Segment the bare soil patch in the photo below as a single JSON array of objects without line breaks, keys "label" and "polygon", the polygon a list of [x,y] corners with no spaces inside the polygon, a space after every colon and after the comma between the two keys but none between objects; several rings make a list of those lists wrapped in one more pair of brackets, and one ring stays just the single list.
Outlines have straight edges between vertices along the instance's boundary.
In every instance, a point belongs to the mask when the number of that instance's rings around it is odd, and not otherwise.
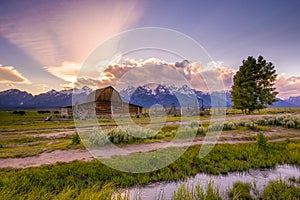
[{"label": "bare soil patch", "polygon": [[71,162],[76,160],[83,161],[90,161],[94,159],[90,154],[88,151],[76,150],[67,150],[65,151],[61,150],[55,150],[57,151],[50,152],[46,152],[36,156],[21,158],[12,158],[0,159],[0,168],[12,167],[13,168],[20,168],[35,167],[47,164],[53,164],[59,162]]}]

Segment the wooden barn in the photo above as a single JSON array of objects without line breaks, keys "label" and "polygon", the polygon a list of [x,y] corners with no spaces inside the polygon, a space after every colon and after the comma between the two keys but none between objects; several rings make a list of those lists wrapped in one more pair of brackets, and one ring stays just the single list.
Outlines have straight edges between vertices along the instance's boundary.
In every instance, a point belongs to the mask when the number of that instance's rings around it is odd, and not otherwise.
[{"label": "wooden barn", "polygon": [[[133,116],[140,116],[142,112],[142,106],[127,103],[122,101],[120,94],[111,86],[109,86],[104,88],[98,89],[89,94],[85,103],[74,105],[74,112],[77,117],[82,118],[87,118],[95,116],[100,117],[119,117],[128,115]],[[63,106],[62,109],[66,109]],[[66,111],[63,112],[66,113]]]}]

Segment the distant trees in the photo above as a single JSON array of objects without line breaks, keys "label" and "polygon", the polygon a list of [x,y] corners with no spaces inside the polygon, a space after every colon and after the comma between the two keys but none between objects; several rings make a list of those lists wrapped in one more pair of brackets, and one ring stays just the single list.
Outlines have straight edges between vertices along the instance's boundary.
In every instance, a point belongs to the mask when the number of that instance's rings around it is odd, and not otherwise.
[{"label": "distant trees", "polygon": [[266,107],[266,105],[271,105],[278,100],[276,100],[276,96],[278,93],[274,87],[277,76],[276,72],[275,67],[271,62],[267,62],[262,56],[259,56],[257,60],[250,55],[247,60],[243,60],[242,64],[239,69],[239,70],[235,75],[233,79],[233,84],[231,94],[232,100],[235,108],[240,109],[244,112],[251,113],[255,110],[259,110]]},{"label": "distant trees", "polygon": [[49,110],[38,110],[37,113],[40,114],[51,113],[51,111]]},{"label": "distant trees", "polygon": [[17,115],[25,115],[27,113],[24,111],[13,111],[12,114]]}]

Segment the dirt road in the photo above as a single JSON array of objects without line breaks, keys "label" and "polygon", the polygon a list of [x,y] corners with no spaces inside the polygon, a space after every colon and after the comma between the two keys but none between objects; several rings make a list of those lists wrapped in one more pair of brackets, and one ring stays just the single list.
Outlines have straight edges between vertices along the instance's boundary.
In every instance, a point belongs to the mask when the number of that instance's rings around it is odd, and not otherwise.
[{"label": "dirt road", "polygon": [[[21,158],[10,158],[0,159],[0,168],[12,167],[13,168],[20,168],[35,167],[47,164],[53,164],[57,162],[64,162],[68,163],[76,160],[83,161],[90,161],[95,159],[88,150],[57,150],[52,152],[46,152],[36,156]],[[185,143],[174,143],[170,144],[169,142],[165,141],[158,142],[150,143],[134,144],[128,145],[122,147],[123,152],[121,155],[127,155],[131,153],[142,152],[148,152],[172,146],[185,146]],[[230,144],[253,143],[257,141],[253,140],[227,140],[225,141],[217,141],[217,144]],[[95,151],[91,153],[95,154],[99,154],[96,156],[100,156],[108,158],[114,155],[120,155],[119,151],[105,151]],[[191,143],[191,146],[203,144],[203,137],[199,137],[197,140]],[[268,142],[274,142],[283,141],[287,139],[286,137],[270,140]],[[295,136],[290,140],[296,139],[300,139],[300,136]],[[103,153],[103,155],[100,154]]]}]

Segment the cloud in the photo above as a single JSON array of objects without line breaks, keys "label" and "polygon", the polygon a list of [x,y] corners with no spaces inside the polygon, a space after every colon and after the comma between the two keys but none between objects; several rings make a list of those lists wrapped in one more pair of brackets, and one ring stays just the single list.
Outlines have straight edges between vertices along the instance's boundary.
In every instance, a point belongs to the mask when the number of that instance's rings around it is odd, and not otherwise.
[{"label": "cloud", "polygon": [[49,88],[49,86],[45,84],[38,84],[37,86],[39,90],[47,90],[45,89]]},{"label": "cloud", "polygon": [[37,61],[43,66],[55,66],[67,60],[71,60],[74,62],[82,62],[95,47],[113,35],[125,30],[137,22],[142,15],[144,6],[141,1],[136,0],[130,1],[100,1],[96,0],[88,1],[71,1],[63,0],[61,1],[48,1],[43,3],[27,1],[18,2],[13,5],[9,2],[1,4],[0,32],[1,36],[5,38],[25,51],[29,55]]},{"label": "cloud", "polygon": [[[204,92],[219,90],[231,90],[233,82],[233,77],[236,72],[236,70],[230,68],[224,67],[223,62],[217,61],[208,63],[206,67],[200,62],[191,63],[185,60],[176,62],[168,62],[154,58],[143,60],[125,59],[121,59],[120,63],[115,63],[106,67],[104,71],[102,72],[97,69],[89,69],[89,72],[85,72],[83,77],[77,77],[77,81],[75,82],[77,76],[80,68],[80,63],[65,62],[59,67],[47,67],[46,69],[52,74],[68,82],[60,85],[61,88],[66,89],[70,89],[74,87],[79,87],[88,86],[95,89],[111,85],[125,84],[136,86],[142,83],[146,84],[150,81],[156,81],[156,83],[162,83],[166,82],[181,85],[187,82],[193,87]],[[300,77],[291,77],[287,78],[280,74],[277,79],[275,87],[279,93],[278,98],[287,98],[290,96],[300,96]],[[155,65],[162,66],[159,68],[147,67],[148,66]],[[125,83],[119,83],[123,81]]]},{"label": "cloud", "polygon": [[300,77],[292,76],[294,77],[289,77],[287,78],[282,75],[279,75],[276,82],[275,86],[277,89],[277,90],[279,93],[278,97],[281,98],[286,99],[291,96],[300,96]]},{"label": "cloud", "polygon": [[0,63],[0,83],[12,83],[25,84],[29,84],[31,83],[28,79],[23,76],[12,66],[2,66]]},{"label": "cloud", "polygon": [[[144,60],[137,60],[126,58],[125,59],[121,59],[119,63],[115,63],[106,67],[103,72],[94,72],[92,76],[78,79],[78,83],[81,87],[85,84],[88,86],[92,86],[103,87],[109,85],[126,84],[135,86],[142,83],[146,84],[147,83],[156,81],[156,83],[171,83],[175,85],[189,84],[193,87],[206,92],[220,90],[230,90],[232,82],[232,77],[235,72],[234,70],[223,67],[221,62],[217,62],[206,64],[209,66],[204,67],[200,62],[192,63],[186,60],[180,61],[174,63],[161,60],[157,58],[151,58]],[[98,79],[95,79],[94,73],[99,74]],[[155,68],[149,66],[161,66]]]},{"label": "cloud", "polygon": [[63,83],[65,84],[60,84],[60,88],[64,90],[69,90],[74,88],[74,83]]},{"label": "cloud", "polygon": [[75,82],[79,71],[81,67],[81,64],[74,62],[65,61],[59,66],[46,66],[43,68],[51,74],[63,80],[70,82]]},{"label": "cloud", "polygon": [[9,83],[5,85],[11,88],[17,87],[13,84],[11,83]]},{"label": "cloud", "polygon": [[236,72],[236,70],[229,68],[223,67],[219,67],[217,68],[220,75],[220,79],[223,81],[225,89],[228,90],[230,90],[232,86],[233,82],[233,77]]},{"label": "cloud", "polygon": [[77,80],[73,85],[73,87],[81,88],[85,86],[87,86],[91,88],[91,89],[95,89],[100,88],[104,86],[106,86],[106,84],[104,83],[107,83],[107,85],[111,85],[113,84],[109,84],[108,80],[107,82],[103,82],[103,84],[101,84],[100,85],[99,80],[93,78],[81,77],[82,78],[77,78]]}]

